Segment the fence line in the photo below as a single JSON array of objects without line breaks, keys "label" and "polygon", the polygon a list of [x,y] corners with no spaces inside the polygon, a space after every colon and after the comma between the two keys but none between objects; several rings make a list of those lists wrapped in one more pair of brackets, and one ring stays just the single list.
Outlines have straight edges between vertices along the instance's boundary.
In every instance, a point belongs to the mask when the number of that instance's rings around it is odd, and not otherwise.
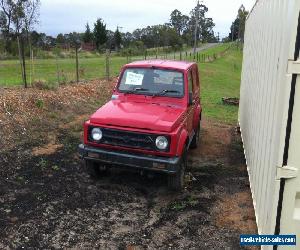
[{"label": "fence line", "polygon": [[[29,72],[30,78],[30,82],[34,85],[45,85],[51,88],[63,84],[101,78],[105,78],[108,80],[113,76],[118,75],[120,68],[125,64],[138,60],[156,59],[177,60],[193,61],[199,63],[207,63],[212,62],[221,57],[232,47],[232,43],[223,50],[217,53],[205,53],[205,51],[198,52],[194,54],[190,51],[174,51],[170,53],[159,53],[157,52],[153,55],[149,55],[146,50],[143,55],[138,56],[134,56],[130,54],[122,57],[113,55],[107,51],[105,55],[89,58],[80,58],[77,51],[75,58],[61,58],[57,55],[52,59],[36,59],[33,54],[28,61],[27,59],[26,71]],[[22,84],[21,73],[17,59],[14,64],[12,61],[4,61],[0,62],[0,86],[2,85],[6,86],[11,85]],[[10,70],[5,71],[6,67],[10,67]]]}]

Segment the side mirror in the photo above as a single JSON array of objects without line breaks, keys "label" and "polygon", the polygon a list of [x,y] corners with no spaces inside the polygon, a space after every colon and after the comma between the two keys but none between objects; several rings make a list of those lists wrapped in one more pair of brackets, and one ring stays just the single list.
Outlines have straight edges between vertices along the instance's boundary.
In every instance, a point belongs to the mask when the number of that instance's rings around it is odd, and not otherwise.
[{"label": "side mirror", "polygon": [[190,92],[189,93],[188,105],[191,106],[194,104],[193,94],[194,93]]}]

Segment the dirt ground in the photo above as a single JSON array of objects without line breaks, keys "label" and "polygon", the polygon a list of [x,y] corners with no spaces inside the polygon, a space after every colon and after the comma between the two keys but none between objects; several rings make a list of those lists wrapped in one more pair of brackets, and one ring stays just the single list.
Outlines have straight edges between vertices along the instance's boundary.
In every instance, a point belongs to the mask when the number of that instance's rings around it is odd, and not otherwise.
[{"label": "dirt ground", "polygon": [[239,234],[253,234],[257,232],[247,173],[242,150],[241,140],[234,127],[207,120],[202,121],[200,147],[195,150],[190,150],[188,163],[189,169],[186,175],[186,188],[181,192],[170,192],[166,186],[166,176],[157,174],[153,176],[142,176],[138,173],[121,169],[112,169],[109,175],[96,179],[91,179],[85,172],[77,154],[77,146],[81,141],[83,121],[87,119],[92,112],[109,98],[112,83],[97,82],[68,86],[58,91],[18,90],[2,90],[0,101],[1,148],[0,153],[0,249],[90,248],[109,249],[239,249]]}]

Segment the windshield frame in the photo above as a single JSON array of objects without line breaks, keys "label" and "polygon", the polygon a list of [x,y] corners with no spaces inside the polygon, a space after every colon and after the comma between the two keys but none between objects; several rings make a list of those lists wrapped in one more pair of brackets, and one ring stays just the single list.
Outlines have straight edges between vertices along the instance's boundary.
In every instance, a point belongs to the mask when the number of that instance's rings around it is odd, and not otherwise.
[{"label": "windshield frame", "polygon": [[[135,95],[140,95],[154,97],[160,97],[171,98],[182,99],[185,97],[186,87],[186,75],[184,70],[174,68],[154,66],[135,65],[133,66],[127,66],[123,68],[121,73],[118,79],[118,83],[116,87],[116,89],[119,93]],[[183,88],[182,93],[179,94],[181,95],[170,95],[163,93],[159,95],[157,95],[157,94],[162,91],[157,91],[157,93],[150,93],[146,91],[137,91],[133,93],[131,91],[121,90],[119,88],[123,77],[125,72],[128,69],[151,69],[155,70],[172,71],[182,73],[183,77]]]}]

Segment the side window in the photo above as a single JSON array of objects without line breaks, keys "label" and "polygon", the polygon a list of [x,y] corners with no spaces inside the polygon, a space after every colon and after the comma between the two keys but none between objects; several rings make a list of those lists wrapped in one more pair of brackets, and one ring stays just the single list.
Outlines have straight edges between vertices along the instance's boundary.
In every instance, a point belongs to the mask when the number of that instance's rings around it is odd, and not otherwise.
[{"label": "side window", "polygon": [[194,90],[193,81],[192,71],[191,69],[188,73],[188,90],[189,94],[191,91],[193,94]]}]

